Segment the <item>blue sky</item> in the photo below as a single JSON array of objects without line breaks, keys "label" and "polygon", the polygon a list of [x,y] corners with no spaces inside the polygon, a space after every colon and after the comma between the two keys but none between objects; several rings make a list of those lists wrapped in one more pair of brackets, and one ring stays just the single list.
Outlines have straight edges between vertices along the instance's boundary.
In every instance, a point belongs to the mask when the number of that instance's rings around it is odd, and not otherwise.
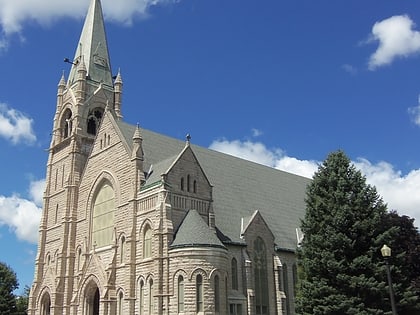
[{"label": "blue sky", "polygon": [[[123,112],[126,121],[180,139],[190,132],[194,143],[309,177],[331,151],[342,149],[366,175],[368,182],[374,185],[389,207],[420,221],[420,4],[416,1],[373,0],[331,1],[297,0],[292,1],[208,0],[141,0],[102,0],[105,16],[112,67],[115,74],[120,67],[124,83]],[[42,0],[0,0],[0,233],[0,260],[9,264],[17,273],[22,288],[32,281],[47,156],[56,98],[57,85],[62,73],[68,75],[71,66],[62,60],[74,55],[89,0],[56,1]]]}]

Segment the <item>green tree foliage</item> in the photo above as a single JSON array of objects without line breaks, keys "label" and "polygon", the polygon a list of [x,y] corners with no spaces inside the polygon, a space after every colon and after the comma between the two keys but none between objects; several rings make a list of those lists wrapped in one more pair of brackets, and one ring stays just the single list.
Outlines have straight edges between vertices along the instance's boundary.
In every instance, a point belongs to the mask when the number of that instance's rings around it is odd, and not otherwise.
[{"label": "green tree foliage", "polygon": [[299,314],[327,315],[332,314],[355,314],[360,315],[387,314],[390,310],[389,297],[383,260],[380,253],[380,248],[384,243],[388,243],[397,232],[397,228],[389,226],[386,229],[383,223],[387,212],[387,208],[374,187],[366,184],[366,179],[351,163],[348,157],[341,150],[330,154],[315,174],[313,180],[308,187],[306,199],[306,213],[301,226],[303,232],[305,236],[298,253],[299,257],[300,283],[297,299],[297,310]]},{"label": "green tree foliage", "polygon": [[30,291],[30,287],[29,286],[25,286],[24,291],[22,295],[16,297],[16,311],[15,315],[26,315],[27,313],[29,298]]},{"label": "green tree foliage", "polygon": [[418,230],[414,225],[414,219],[404,216],[400,216],[396,211],[392,211],[385,216],[381,228],[385,231],[393,227],[394,232],[388,244],[392,249],[391,263],[392,269],[392,278],[395,279],[394,289],[399,308],[399,314],[414,313],[415,310],[419,311],[417,314],[420,314],[420,304],[419,298],[420,294],[420,234]]},{"label": "green tree foliage", "polygon": [[15,273],[9,266],[4,263],[0,262],[0,314],[4,315],[15,314],[16,310],[16,304],[15,297],[13,291],[18,288],[18,283],[17,278]]}]

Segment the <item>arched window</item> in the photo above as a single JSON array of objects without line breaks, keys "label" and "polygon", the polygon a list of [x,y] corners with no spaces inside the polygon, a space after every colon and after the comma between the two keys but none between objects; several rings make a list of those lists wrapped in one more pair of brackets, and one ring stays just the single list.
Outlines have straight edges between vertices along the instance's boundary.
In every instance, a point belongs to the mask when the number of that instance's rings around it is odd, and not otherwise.
[{"label": "arched window", "polygon": [[181,274],[178,278],[178,313],[184,312],[184,279],[182,275]]},{"label": "arched window", "polygon": [[150,227],[150,226],[147,225],[144,232],[143,251],[143,258],[150,258],[152,255],[152,231]]},{"label": "arched window", "polygon": [[154,314],[154,310],[153,297],[153,281],[154,280],[150,279],[149,284],[149,301],[148,305],[149,309],[149,314]]},{"label": "arched window", "polygon": [[120,252],[120,262],[121,264],[124,263],[125,249],[125,237],[123,236],[121,237]]},{"label": "arched window", "polygon": [[76,270],[79,271],[81,270],[81,262],[82,254],[82,250],[79,246],[77,253],[77,263]]},{"label": "arched window", "polygon": [[72,130],[72,113],[70,109],[66,109],[63,116],[63,120],[61,124],[62,134],[64,140],[70,136],[71,136]]},{"label": "arched window", "polygon": [[123,292],[120,291],[119,295],[118,296],[118,315],[123,315]]},{"label": "arched window", "polygon": [[90,112],[87,119],[87,133],[92,135],[96,135],[103,115],[103,109],[99,108],[96,108]]},{"label": "arched window", "polygon": [[198,274],[196,278],[196,312],[203,312],[204,307],[203,302],[203,279],[202,275]]},{"label": "arched window", "polygon": [[269,307],[268,302],[269,298],[267,273],[267,261],[266,248],[263,240],[259,236],[254,242],[254,265],[255,287],[255,295],[256,315],[268,315]]},{"label": "arched window", "polygon": [[187,192],[190,192],[190,175],[187,175]]},{"label": "arched window", "polygon": [[104,184],[97,195],[95,200],[93,209],[92,230],[92,241],[94,246],[101,247],[112,244],[113,242],[113,234],[114,220],[115,204],[114,191],[109,184]]},{"label": "arched window", "polygon": [[139,315],[144,315],[144,284],[143,280],[140,281],[139,290]]},{"label": "arched window", "polygon": [[184,191],[184,178],[183,177],[181,178],[180,187],[181,191]]},{"label": "arched window", "polygon": [[55,267],[56,273],[59,274],[58,272],[59,264],[58,258],[59,252],[58,250],[57,250],[54,255]]},{"label": "arched window", "polygon": [[197,191],[197,183],[195,179],[193,182],[193,192],[196,193]]},{"label": "arched window", "polygon": [[47,293],[46,292],[42,298],[41,307],[41,315],[50,315],[51,304],[50,295]]},{"label": "arched window", "polygon": [[238,269],[237,262],[236,258],[233,258],[231,262],[231,267],[232,285],[232,289],[234,290],[238,290]]},{"label": "arched window", "polygon": [[214,279],[214,294],[215,311],[216,313],[220,312],[220,282],[219,277],[217,274]]},{"label": "arched window", "polygon": [[289,283],[288,278],[289,280],[288,273],[288,267],[286,263],[283,263],[282,270],[283,268],[283,282],[284,292],[286,296],[286,309],[288,314],[290,311],[290,299],[291,301],[289,294]]},{"label": "arched window", "polygon": [[55,215],[55,224],[57,224],[58,220],[58,214],[59,208],[58,204],[56,204]]}]

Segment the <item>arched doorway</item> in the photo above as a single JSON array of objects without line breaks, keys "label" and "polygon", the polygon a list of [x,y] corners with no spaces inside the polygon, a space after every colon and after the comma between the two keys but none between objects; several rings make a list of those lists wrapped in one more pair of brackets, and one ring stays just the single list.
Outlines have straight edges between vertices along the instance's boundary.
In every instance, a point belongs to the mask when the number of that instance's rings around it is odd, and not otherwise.
[{"label": "arched doorway", "polygon": [[51,301],[49,293],[45,293],[42,298],[41,303],[41,315],[50,315],[51,311]]},{"label": "arched doorway", "polygon": [[92,282],[86,290],[85,300],[84,307],[84,314],[87,315],[99,315],[100,303],[100,295],[99,288],[93,283]]}]

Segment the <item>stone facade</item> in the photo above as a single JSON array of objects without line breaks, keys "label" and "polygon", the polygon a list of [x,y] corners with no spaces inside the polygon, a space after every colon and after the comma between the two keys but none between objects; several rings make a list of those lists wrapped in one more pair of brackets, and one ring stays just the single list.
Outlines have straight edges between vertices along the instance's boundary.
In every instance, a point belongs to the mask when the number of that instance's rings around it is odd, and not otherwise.
[{"label": "stone facade", "polygon": [[[272,231],[273,222],[267,222],[263,212],[256,209],[246,209],[248,216],[237,215],[238,209],[228,206],[224,209],[219,201],[226,187],[214,187],[208,176],[213,174],[212,168],[202,165],[202,161],[217,168],[229,167],[211,158],[215,154],[224,160],[253,168],[262,167],[190,145],[190,138],[181,146],[175,141],[126,124],[121,119],[122,78],[119,73],[114,82],[109,82],[111,71],[106,48],[98,54],[94,49],[98,42],[107,48],[100,0],[92,0],[81,38],[75,57],[68,80],[62,77],[58,85],[57,102],[47,168],[47,180],[34,278],[29,301],[29,314],[105,315],[124,314],[225,314],[237,315],[294,314],[294,284],[296,280],[296,263],[293,248],[282,248],[277,245],[282,242]],[[233,215],[242,219],[230,222],[233,231],[240,231],[235,239],[231,236],[236,233],[220,229]],[[296,183],[291,183],[303,191],[306,181],[290,176]],[[272,204],[282,203],[283,197],[276,192]],[[304,196],[297,192],[296,203],[298,209]],[[214,190],[218,190],[218,197],[214,197]],[[240,181],[231,185],[241,185]]]}]

